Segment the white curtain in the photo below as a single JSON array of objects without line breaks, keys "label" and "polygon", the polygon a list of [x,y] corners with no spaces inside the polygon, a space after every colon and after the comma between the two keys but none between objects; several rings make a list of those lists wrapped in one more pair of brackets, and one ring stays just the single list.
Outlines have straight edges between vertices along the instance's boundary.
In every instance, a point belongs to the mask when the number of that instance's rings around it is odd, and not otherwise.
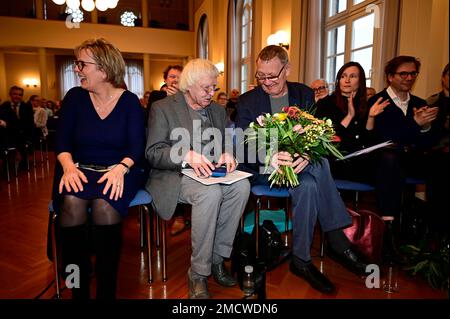
[{"label": "white curtain", "polygon": [[[141,61],[128,60],[126,63],[125,76],[124,80],[127,86],[128,90],[136,94],[139,98],[143,97],[144,92],[143,77],[143,67]],[[80,85],[79,79],[74,71],[73,58],[69,58],[61,63],[60,76],[60,80],[61,86],[60,90],[61,94],[61,97],[64,97],[67,92],[72,88]]]},{"label": "white curtain", "polygon": [[144,94],[143,67],[141,61],[136,61],[128,60],[126,61],[125,79],[124,79],[127,86],[128,90],[135,94],[140,98],[142,98]]},{"label": "white curtain", "polygon": [[60,76],[60,88],[61,98],[63,98],[68,91],[72,88],[80,85],[79,79],[74,70],[73,58],[68,58],[61,63]]}]

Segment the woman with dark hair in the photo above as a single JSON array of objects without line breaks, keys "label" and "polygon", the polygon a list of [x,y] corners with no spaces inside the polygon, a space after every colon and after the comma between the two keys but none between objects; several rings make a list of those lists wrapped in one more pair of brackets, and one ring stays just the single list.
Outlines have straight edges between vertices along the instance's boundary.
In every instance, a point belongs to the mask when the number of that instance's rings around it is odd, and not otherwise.
[{"label": "woman with dark hair", "polygon": [[[353,152],[369,146],[373,144],[371,136],[366,128],[368,115],[366,84],[366,79],[364,70],[361,65],[357,62],[350,61],[342,66],[337,74],[335,85],[335,91],[330,95],[318,101],[317,106],[316,115],[319,119],[324,117],[332,119],[337,136],[341,139],[340,145],[340,149],[344,154]],[[367,167],[369,156],[361,156],[348,161],[331,162],[331,168],[334,178],[340,178],[367,182],[372,179],[363,167]],[[380,102],[380,107],[372,109],[374,111],[384,107],[386,102]]]}]

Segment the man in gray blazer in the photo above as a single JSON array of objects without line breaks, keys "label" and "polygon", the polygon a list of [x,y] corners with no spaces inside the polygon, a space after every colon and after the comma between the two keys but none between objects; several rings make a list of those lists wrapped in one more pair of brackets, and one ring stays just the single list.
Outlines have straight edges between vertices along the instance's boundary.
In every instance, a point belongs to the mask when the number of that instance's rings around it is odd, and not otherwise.
[{"label": "man in gray blazer", "polygon": [[218,70],[209,60],[197,59],[191,61],[185,66],[180,79],[180,92],[154,103],[150,112],[146,155],[151,167],[150,175],[146,188],[152,195],[157,213],[165,220],[171,219],[178,202],[192,204],[192,218],[191,239],[192,243],[191,266],[188,272],[189,298],[209,298],[207,278],[212,272],[214,279],[223,286],[235,286],[236,280],[225,270],[223,260],[230,256],[234,237],[249,195],[250,187],[248,180],[242,180],[230,185],[215,184],[207,186],[180,173],[183,167],[191,167],[198,177],[209,177],[217,167],[225,165],[228,172],[235,171],[237,163],[232,155],[232,147],[225,147],[225,135],[226,111],[212,100],[217,84]]}]

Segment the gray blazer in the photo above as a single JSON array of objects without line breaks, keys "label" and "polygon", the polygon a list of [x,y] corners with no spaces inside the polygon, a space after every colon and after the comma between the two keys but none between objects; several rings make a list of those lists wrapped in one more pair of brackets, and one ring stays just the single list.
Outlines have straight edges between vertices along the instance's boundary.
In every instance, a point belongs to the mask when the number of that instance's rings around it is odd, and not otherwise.
[{"label": "gray blazer", "polygon": [[[153,204],[156,211],[163,219],[168,220],[172,217],[177,204],[180,191],[180,185],[182,176],[181,171],[181,162],[173,162],[170,156],[171,149],[176,143],[179,148],[182,139],[179,135],[177,140],[170,140],[171,132],[177,128],[185,128],[189,133],[189,140],[190,145],[186,145],[187,149],[192,149],[193,124],[189,112],[189,107],[186,103],[182,92],[176,94],[165,98],[154,103],[150,111],[148,126],[148,134],[145,154],[151,169],[149,179],[146,184],[146,188],[150,193],[153,199]],[[219,129],[223,137],[225,136],[226,114],[225,109],[213,101],[206,109],[213,127]]]}]

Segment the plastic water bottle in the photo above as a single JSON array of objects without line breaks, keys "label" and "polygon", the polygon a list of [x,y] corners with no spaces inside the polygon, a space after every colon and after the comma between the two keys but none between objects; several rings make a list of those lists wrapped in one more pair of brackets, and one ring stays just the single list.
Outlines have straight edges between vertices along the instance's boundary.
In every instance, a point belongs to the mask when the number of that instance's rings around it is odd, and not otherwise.
[{"label": "plastic water bottle", "polygon": [[244,298],[248,298],[252,296],[255,292],[255,282],[253,272],[253,266],[249,265],[246,265],[244,269],[246,271],[245,272],[242,284],[244,294]]}]

